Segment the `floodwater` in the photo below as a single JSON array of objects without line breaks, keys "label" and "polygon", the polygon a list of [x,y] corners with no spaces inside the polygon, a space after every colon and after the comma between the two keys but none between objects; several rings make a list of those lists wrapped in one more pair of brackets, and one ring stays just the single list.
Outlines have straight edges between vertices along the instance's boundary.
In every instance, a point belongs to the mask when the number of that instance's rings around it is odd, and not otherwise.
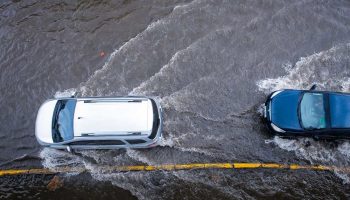
[{"label": "floodwater", "polygon": [[[138,1],[128,0],[102,1],[36,1],[5,0],[0,3],[0,169],[42,167],[54,170],[59,166],[84,167],[92,172],[81,174],[61,174],[62,187],[51,192],[46,186],[51,181],[52,175],[30,175],[0,177],[0,198],[51,199],[63,199],[69,197],[73,199],[274,199],[345,199],[350,198],[350,175],[343,172],[270,170],[200,170],[112,173],[101,173],[101,165],[119,165],[212,162],[266,162],[346,166],[350,165],[350,141],[341,141],[329,143],[310,139],[284,139],[269,135],[261,120],[261,109],[267,95],[272,91],[284,88],[306,89],[316,82],[319,89],[350,92],[350,1],[299,0],[295,1],[269,0],[262,1],[244,0],[160,0]],[[83,96],[143,95],[158,96],[164,110],[164,139],[159,147],[143,150],[79,151],[75,154],[39,147],[34,135],[35,116],[40,104],[49,98],[64,96],[74,91]]]}]

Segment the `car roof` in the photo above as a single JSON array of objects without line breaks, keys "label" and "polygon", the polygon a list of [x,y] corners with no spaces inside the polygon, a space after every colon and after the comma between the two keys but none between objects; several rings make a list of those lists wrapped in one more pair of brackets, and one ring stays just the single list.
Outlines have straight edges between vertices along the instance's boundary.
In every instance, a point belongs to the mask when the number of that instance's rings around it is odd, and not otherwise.
[{"label": "car roof", "polygon": [[153,111],[150,99],[134,99],[136,100],[116,98],[115,99],[109,98],[107,99],[98,98],[94,99],[80,100],[78,98],[74,114],[74,136],[78,137],[86,135],[129,135],[136,132],[144,134],[145,133],[150,134],[153,122]]},{"label": "car roof", "polygon": [[350,94],[342,93],[330,93],[329,100],[330,109],[331,127],[334,128],[350,128]]},{"label": "car roof", "polygon": [[284,91],[298,91],[304,93],[304,92],[329,94],[330,118],[330,124],[331,128],[333,128],[350,129],[350,93],[342,92],[327,91],[311,90],[301,90],[287,89]]}]

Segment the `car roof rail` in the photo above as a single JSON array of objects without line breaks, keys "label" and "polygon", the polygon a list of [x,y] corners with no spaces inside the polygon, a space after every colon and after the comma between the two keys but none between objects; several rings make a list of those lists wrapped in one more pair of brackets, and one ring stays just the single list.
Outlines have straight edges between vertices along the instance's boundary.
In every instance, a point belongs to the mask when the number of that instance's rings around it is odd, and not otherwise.
[{"label": "car roof rail", "polygon": [[90,100],[84,100],[84,103],[95,103],[110,102],[121,102],[136,103],[140,103],[144,100],[138,99],[133,100],[131,99],[98,99],[94,100],[96,99],[92,99]]}]

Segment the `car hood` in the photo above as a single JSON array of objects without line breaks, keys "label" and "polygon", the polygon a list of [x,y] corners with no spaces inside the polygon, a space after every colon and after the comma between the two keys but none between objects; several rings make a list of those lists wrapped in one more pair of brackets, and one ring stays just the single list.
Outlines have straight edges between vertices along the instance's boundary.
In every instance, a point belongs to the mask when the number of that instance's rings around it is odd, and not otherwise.
[{"label": "car hood", "polygon": [[298,110],[297,112],[298,106],[299,98],[301,94],[301,91],[290,90],[286,90],[281,92],[272,98],[271,109],[271,122],[280,128],[285,129],[300,130],[302,129],[299,122],[298,115]]},{"label": "car hood", "polygon": [[58,100],[49,100],[42,104],[39,110],[37,115],[35,129],[35,133],[36,137],[40,144],[41,143],[53,143],[52,132],[52,122],[53,114],[57,101]]}]

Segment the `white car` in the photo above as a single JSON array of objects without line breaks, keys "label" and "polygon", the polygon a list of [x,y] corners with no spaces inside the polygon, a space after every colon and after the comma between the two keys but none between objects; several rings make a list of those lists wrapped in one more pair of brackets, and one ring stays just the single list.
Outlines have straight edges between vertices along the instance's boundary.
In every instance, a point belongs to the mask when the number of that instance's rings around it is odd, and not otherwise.
[{"label": "white car", "polygon": [[106,149],[129,148],[146,148],[156,146],[161,137],[162,125],[162,109],[159,103],[155,99],[148,97],[134,97],[129,96],[125,97],[100,97],[78,98],[66,98],[52,99],[48,100],[41,105],[36,118],[35,134],[38,141],[41,145],[48,146],[54,148],[71,150],[72,149]]}]

